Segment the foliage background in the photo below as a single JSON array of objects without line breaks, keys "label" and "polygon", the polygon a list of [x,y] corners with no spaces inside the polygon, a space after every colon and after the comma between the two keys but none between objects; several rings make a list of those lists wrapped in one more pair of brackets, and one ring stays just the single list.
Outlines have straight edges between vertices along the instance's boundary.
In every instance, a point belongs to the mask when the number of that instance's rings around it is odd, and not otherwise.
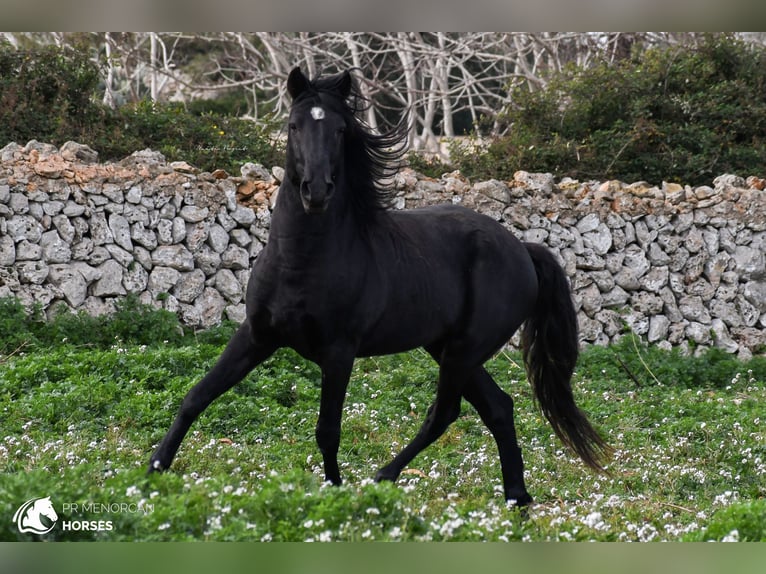
[{"label": "foliage background", "polygon": [[[57,38],[58,46],[47,45],[36,37],[13,37],[16,45],[0,41],[0,142],[38,140],[60,145],[71,138],[99,150],[102,160],[119,159],[147,146],[162,152],[170,160],[185,160],[208,172],[220,168],[236,173],[243,162],[256,161],[269,167],[283,162],[283,146],[279,135],[289,101],[284,92],[284,74],[298,63],[313,74],[340,69],[369,56],[357,74],[373,103],[365,114],[367,123],[382,130],[406,113],[410,121],[411,165],[434,176],[456,168],[472,179],[511,179],[517,169],[585,179],[709,184],[718,174],[763,175],[766,168],[766,51],[763,43],[735,34],[666,35],[628,34],[468,34],[374,35],[352,34],[173,36],[152,34],[105,38],[86,35]],[[168,84],[183,92],[181,101],[171,101]],[[447,136],[448,155],[438,153],[440,136]]]},{"label": "foliage background", "polygon": [[511,107],[502,118],[510,126],[507,135],[472,153],[470,146],[455,146],[455,160],[469,177],[511,179],[514,171],[548,172],[577,179],[618,179],[629,182],[646,181],[658,185],[663,181],[674,181],[695,186],[708,184],[719,174],[762,175],[766,172],[766,51],[728,36],[711,36],[698,47],[649,48],[613,65],[603,63],[588,69],[569,67],[553,78],[544,90],[532,91],[521,85],[513,91]]},{"label": "foliage background", "polygon": [[48,46],[19,51],[0,41],[0,142],[25,142],[34,139],[59,146],[69,140],[89,145],[98,152],[101,161],[122,159],[135,151],[147,148],[162,152],[168,161],[186,161],[203,170],[212,171],[220,168],[238,175],[240,166],[247,161],[257,161],[268,166],[282,164],[282,146],[272,135],[276,125],[267,119],[258,123],[232,116],[228,112],[214,111],[216,106],[192,105],[187,108],[181,103],[140,100],[114,109],[99,102],[95,97],[101,82],[99,68],[89,57],[87,49],[65,49]]}]

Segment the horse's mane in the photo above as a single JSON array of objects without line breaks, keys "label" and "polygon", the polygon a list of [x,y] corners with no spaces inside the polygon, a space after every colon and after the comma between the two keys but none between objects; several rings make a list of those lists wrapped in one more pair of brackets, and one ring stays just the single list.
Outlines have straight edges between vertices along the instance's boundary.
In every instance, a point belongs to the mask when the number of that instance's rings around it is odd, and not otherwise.
[{"label": "horse's mane", "polygon": [[294,103],[299,104],[303,98],[320,99],[322,103],[343,116],[346,121],[346,172],[350,189],[348,195],[357,216],[364,220],[374,217],[381,210],[389,207],[393,199],[394,191],[391,179],[400,167],[401,159],[407,148],[407,131],[406,117],[389,131],[385,133],[377,133],[362,119],[361,114],[369,108],[370,102],[361,92],[355,78],[351,75],[351,85],[348,97],[342,98],[342,90],[347,80],[342,73],[329,76],[320,76],[310,81],[310,88]]}]

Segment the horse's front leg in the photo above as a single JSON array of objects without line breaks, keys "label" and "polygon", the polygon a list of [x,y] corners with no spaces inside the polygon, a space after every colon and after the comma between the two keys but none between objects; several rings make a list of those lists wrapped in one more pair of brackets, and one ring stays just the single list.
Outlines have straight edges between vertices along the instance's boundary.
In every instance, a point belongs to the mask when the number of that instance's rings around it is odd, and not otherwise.
[{"label": "horse's front leg", "polygon": [[150,459],[149,472],[162,471],[169,467],[183,439],[194,421],[213,401],[241,380],[256,366],[265,360],[277,349],[274,345],[257,343],[247,320],[238,330],[229,342],[218,361],[205,377],[190,390],[183,400],[175,420],[162,441]]},{"label": "horse's front leg", "polygon": [[315,433],[317,444],[322,455],[324,464],[325,479],[336,486],[342,484],[337,458],[340,442],[342,410],[348,384],[354,360],[354,352],[349,352],[324,360],[321,366],[322,370],[320,409]]}]

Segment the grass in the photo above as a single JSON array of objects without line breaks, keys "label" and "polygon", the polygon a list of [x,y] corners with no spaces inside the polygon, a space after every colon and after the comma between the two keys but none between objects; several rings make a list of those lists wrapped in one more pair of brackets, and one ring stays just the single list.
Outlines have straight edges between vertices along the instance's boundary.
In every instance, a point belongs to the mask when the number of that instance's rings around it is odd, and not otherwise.
[{"label": "grass", "polygon": [[[320,456],[313,437],[319,399],[319,369],[288,350],[278,353],[208,409],[193,426],[169,473],[146,477],[149,454],[165,433],[185,392],[209,369],[223,348],[220,336],[208,335],[142,345],[117,341],[105,347],[60,342],[7,348],[0,357],[0,508],[0,540],[237,540],[262,541],[473,540],[477,541],[546,540],[651,541],[766,540],[766,360],[759,356],[745,364],[715,352],[692,358],[639,345],[628,339],[617,347],[588,349],[581,357],[574,380],[578,402],[617,450],[607,476],[594,475],[561,446],[534,405],[518,354],[504,351],[487,364],[491,372],[516,401],[516,424],[525,459],[527,485],[536,502],[525,515],[504,505],[495,443],[469,404],[445,435],[415,459],[396,484],[374,484],[370,477],[414,436],[433,397],[437,369],[424,352],[360,360],[356,364],[345,405],[340,456],[344,485],[338,488],[324,484]],[[10,517],[24,501],[50,495],[60,521],[46,536],[19,533]],[[112,528],[97,531],[63,530],[63,521],[100,521]]]}]

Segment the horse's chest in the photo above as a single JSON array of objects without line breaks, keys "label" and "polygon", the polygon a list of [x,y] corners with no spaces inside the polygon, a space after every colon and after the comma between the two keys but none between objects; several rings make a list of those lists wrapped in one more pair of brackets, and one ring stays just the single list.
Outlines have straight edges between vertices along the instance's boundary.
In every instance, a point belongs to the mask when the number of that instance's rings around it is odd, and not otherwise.
[{"label": "horse's chest", "polygon": [[268,330],[277,335],[282,344],[294,348],[304,355],[304,349],[320,347],[328,336],[328,327],[331,323],[328,319],[331,312],[328,308],[328,304],[322,294],[293,288],[283,282],[280,287],[269,298],[262,300],[259,306],[260,319],[267,322]]},{"label": "horse's chest", "polygon": [[298,266],[293,260],[290,265],[281,260],[280,264],[257,270],[252,287],[251,308],[256,316],[256,323],[277,337],[282,345],[291,347],[306,356],[325,346],[347,330],[348,325],[354,322],[353,313],[349,313],[349,302],[358,299],[355,286],[358,282],[351,279],[348,270],[336,265],[332,273],[317,261],[311,266]]},{"label": "horse's chest", "polygon": [[315,361],[332,336],[328,331],[328,322],[310,311],[298,302],[295,306],[277,307],[271,317],[271,330],[277,334],[282,345],[292,348],[305,357]]}]

